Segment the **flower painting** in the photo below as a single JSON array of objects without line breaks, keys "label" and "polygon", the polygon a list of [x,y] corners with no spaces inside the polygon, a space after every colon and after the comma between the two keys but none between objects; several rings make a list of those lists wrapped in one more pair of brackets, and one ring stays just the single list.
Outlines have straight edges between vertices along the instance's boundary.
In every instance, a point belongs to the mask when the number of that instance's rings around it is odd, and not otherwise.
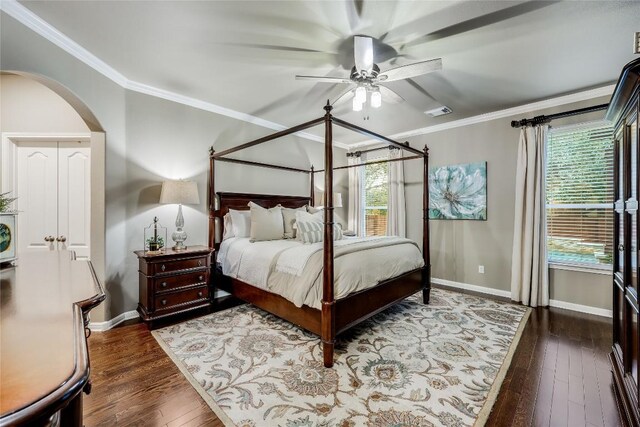
[{"label": "flower painting", "polygon": [[487,189],[486,185],[487,175],[486,162],[473,163],[445,166],[431,169],[429,173],[429,219],[460,219],[487,220]]}]

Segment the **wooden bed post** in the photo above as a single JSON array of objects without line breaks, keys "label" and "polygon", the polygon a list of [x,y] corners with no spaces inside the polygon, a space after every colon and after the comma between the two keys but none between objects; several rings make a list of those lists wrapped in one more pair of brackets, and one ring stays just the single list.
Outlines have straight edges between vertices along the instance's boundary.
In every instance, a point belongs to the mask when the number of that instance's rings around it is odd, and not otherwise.
[{"label": "wooden bed post", "polygon": [[[215,247],[215,210],[216,206],[215,185],[215,160],[214,155],[215,151],[212,145],[209,150],[210,156],[209,183],[208,193],[209,213],[209,232],[208,241],[210,249]],[[215,264],[215,259],[211,262]]]},{"label": "wooden bed post", "polygon": [[324,119],[325,127],[325,170],[324,207],[323,276],[323,291],[321,317],[321,335],[324,366],[328,368],[333,367],[333,361],[335,338],[335,312],[334,289],[334,274],[333,209],[333,158],[332,135],[332,117],[331,113],[332,107],[327,100]]},{"label": "wooden bed post", "polygon": [[315,207],[315,182],[314,184],[315,177],[314,166],[312,165],[310,169],[310,204]]},{"label": "wooden bed post", "polygon": [[424,266],[422,271],[423,293],[423,303],[428,305],[430,297],[431,279],[430,253],[429,222],[429,172],[428,168],[429,158],[429,150],[426,144],[423,151],[424,155],[423,191],[423,240],[422,244],[423,248],[423,254]]}]

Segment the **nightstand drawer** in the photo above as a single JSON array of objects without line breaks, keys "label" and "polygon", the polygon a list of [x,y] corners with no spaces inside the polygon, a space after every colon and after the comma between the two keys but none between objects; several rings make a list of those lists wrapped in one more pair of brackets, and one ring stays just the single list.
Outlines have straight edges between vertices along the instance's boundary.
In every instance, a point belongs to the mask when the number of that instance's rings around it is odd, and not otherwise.
[{"label": "nightstand drawer", "polygon": [[205,302],[208,300],[208,286],[202,286],[204,287],[195,288],[173,293],[166,294],[157,296],[155,299],[155,307],[156,311],[162,311],[169,310],[193,304]]},{"label": "nightstand drawer", "polygon": [[206,256],[201,257],[161,262],[154,263],[150,265],[152,271],[148,274],[152,275],[163,274],[185,270],[201,268],[206,268],[208,267],[207,263],[208,257]]},{"label": "nightstand drawer", "polygon": [[154,279],[154,287],[156,293],[161,293],[179,288],[196,285],[197,284],[206,285],[208,282],[208,270],[205,270],[188,273]]}]

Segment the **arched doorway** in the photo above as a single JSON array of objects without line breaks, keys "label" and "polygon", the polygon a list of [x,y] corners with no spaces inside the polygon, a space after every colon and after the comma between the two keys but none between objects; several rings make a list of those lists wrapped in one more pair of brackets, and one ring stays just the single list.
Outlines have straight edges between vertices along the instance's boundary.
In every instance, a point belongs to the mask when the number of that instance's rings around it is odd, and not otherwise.
[{"label": "arched doorway", "polygon": [[[0,127],[1,137],[0,162],[2,169],[0,176],[0,192],[9,192],[18,197],[18,207],[20,211],[20,196],[18,186],[20,147],[39,146],[50,152],[55,148],[70,147],[69,156],[77,162],[86,161],[87,179],[86,209],[88,213],[88,220],[86,224],[89,244],[81,255],[90,258],[101,281],[105,280],[105,158],[106,142],[104,130],[97,119],[82,100],[65,87],[50,79],[35,74],[13,71],[1,71],[0,76],[2,80],[1,91]],[[63,229],[55,231],[55,242],[45,242],[50,249],[58,248],[76,249],[72,247],[67,248]],[[104,304],[92,313],[96,321],[104,320]],[[61,209],[62,214],[69,214],[68,210]],[[73,182],[74,178],[67,177],[67,182]],[[27,175],[22,171],[23,182]],[[79,245],[77,251],[83,252]],[[55,155],[62,161],[62,156]]]}]

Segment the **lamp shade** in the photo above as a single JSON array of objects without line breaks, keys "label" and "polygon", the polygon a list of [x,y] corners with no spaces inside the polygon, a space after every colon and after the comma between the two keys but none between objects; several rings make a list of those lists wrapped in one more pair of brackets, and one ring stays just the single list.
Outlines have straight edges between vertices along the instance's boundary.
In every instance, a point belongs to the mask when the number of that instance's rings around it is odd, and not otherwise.
[{"label": "lamp shade", "polygon": [[[343,207],[342,202],[342,194],[340,193],[334,193],[333,198],[333,207],[339,208]],[[324,191],[322,194],[322,205],[324,205],[325,195]]]},{"label": "lamp shade", "polygon": [[197,183],[194,181],[181,181],[164,181],[162,185],[160,199],[160,203],[165,204],[199,204],[199,197],[197,187]]}]

